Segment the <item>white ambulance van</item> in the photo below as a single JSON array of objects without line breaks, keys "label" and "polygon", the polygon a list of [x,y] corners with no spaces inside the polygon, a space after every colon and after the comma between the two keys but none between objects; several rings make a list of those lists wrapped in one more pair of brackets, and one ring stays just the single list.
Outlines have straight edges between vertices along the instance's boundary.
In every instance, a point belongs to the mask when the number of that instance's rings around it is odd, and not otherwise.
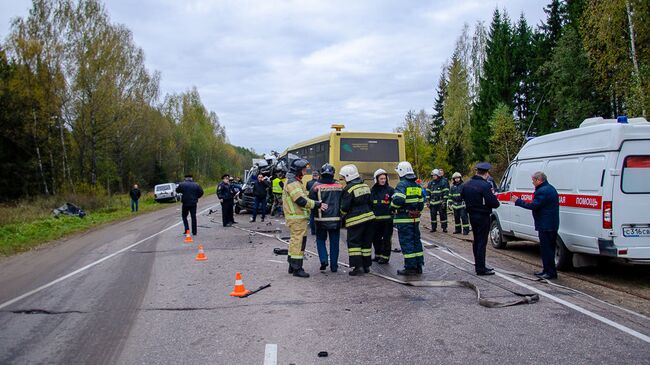
[{"label": "white ambulance van", "polygon": [[643,118],[632,118],[620,117],[616,119],[591,118],[582,122],[579,128],[541,136],[527,142],[506,170],[497,193],[501,206],[493,210],[490,234],[491,243],[496,248],[505,248],[508,241],[527,240],[538,242],[531,211],[515,206],[509,199],[514,195],[531,202],[535,193],[530,176],[537,171],[543,171],[547,175],[549,183],[558,190],[560,203],[560,224],[556,253],[556,265],[561,269],[595,264],[595,256],[622,258],[629,261],[650,263],[650,124]]}]

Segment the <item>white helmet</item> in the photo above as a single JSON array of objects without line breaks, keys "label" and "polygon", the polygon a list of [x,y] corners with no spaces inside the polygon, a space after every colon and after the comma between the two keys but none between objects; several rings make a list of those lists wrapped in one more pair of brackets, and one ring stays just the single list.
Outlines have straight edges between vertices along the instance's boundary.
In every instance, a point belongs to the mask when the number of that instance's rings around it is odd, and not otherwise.
[{"label": "white helmet", "polygon": [[462,176],[459,172],[455,172],[452,176],[452,180],[454,178],[462,178]]},{"label": "white helmet", "polygon": [[432,169],[431,175],[440,176],[440,172],[439,169],[434,169],[433,171]]},{"label": "white helmet", "polygon": [[374,172],[374,180],[377,181],[378,177],[381,175],[386,175],[387,181],[388,179],[388,174],[385,170],[380,168]]},{"label": "white helmet", "polygon": [[349,182],[360,177],[358,170],[356,166],[352,164],[350,164],[342,167],[339,173],[339,175],[343,176],[346,182]]},{"label": "white helmet", "polygon": [[410,174],[410,175],[414,175],[414,172],[412,167],[410,163],[406,161],[403,161],[398,164],[396,171],[400,177],[403,177]]}]

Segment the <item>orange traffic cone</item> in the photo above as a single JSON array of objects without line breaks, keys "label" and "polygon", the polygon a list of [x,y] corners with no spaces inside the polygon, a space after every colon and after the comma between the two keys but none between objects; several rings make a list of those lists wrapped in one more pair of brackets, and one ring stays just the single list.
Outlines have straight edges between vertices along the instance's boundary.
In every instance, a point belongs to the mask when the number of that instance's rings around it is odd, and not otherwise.
[{"label": "orange traffic cone", "polygon": [[237,272],[236,275],[235,282],[235,286],[233,292],[230,293],[230,296],[241,297],[250,294],[250,291],[245,289],[240,272]]},{"label": "orange traffic cone", "polygon": [[186,236],[184,240],[185,243],[193,243],[193,240],[189,230],[186,230]]},{"label": "orange traffic cone", "polygon": [[200,244],[199,243],[198,249],[198,253],[195,259],[197,261],[206,261],[207,259],[207,257],[204,252],[203,246]]}]

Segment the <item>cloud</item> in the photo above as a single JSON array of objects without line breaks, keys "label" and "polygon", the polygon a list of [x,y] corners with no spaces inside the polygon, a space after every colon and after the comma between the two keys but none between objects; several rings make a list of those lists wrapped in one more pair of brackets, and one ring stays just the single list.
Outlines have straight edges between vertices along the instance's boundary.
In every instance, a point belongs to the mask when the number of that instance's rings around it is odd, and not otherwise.
[{"label": "cloud", "polygon": [[[163,93],[182,92],[196,85],[207,108],[218,113],[232,143],[253,148],[258,151],[282,150],[290,144],[328,132],[331,123],[342,123],[350,130],[392,131],[400,124],[408,110],[431,109],[441,66],[452,54],[455,42],[465,22],[472,24],[479,20],[489,23],[495,7],[505,8],[514,19],[523,11],[531,24],[539,24],[547,0],[453,1],[406,2],[383,0],[284,1],[144,0],[140,1],[110,0],[105,2],[112,20],[125,25],[132,30],[135,42],[144,49],[148,68],[161,71],[161,88]],[[0,3],[0,35],[7,36],[10,16],[25,16],[32,2],[24,0]]]}]

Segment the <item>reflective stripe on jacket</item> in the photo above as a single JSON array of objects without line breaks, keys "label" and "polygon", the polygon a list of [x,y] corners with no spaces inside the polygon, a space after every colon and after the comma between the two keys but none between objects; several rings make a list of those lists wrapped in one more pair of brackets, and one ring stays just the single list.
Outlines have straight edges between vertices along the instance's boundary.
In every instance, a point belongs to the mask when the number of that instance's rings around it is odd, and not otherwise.
[{"label": "reflective stripe on jacket", "polygon": [[348,227],[363,223],[375,219],[375,216],[371,208],[372,201],[370,188],[359,178],[353,180],[347,184],[343,190],[341,201],[341,212],[344,216],[345,226]]},{"label": "reflective stripe on jacket", "polygon": [[309,219],[311,209],[315,208],[320,205],[313,200],[308,198],[303,186],[302,181],[294,175],[290,174],[283,190],[283,209],[286,219]]},{"label": "reflective stripe on jacket", "polygon": [[424,199],[422,195],[422,189],[416,182],[414,177],[412,178],[401,178],[395,189],[395,193],[393,195],[391,205],[392,208],[396,209],[396,213],[393,221],[396,224],[411,223],[416,223],[420,221],[420,217],[409,217],[409,212],[421,212],[424,207]]}]

